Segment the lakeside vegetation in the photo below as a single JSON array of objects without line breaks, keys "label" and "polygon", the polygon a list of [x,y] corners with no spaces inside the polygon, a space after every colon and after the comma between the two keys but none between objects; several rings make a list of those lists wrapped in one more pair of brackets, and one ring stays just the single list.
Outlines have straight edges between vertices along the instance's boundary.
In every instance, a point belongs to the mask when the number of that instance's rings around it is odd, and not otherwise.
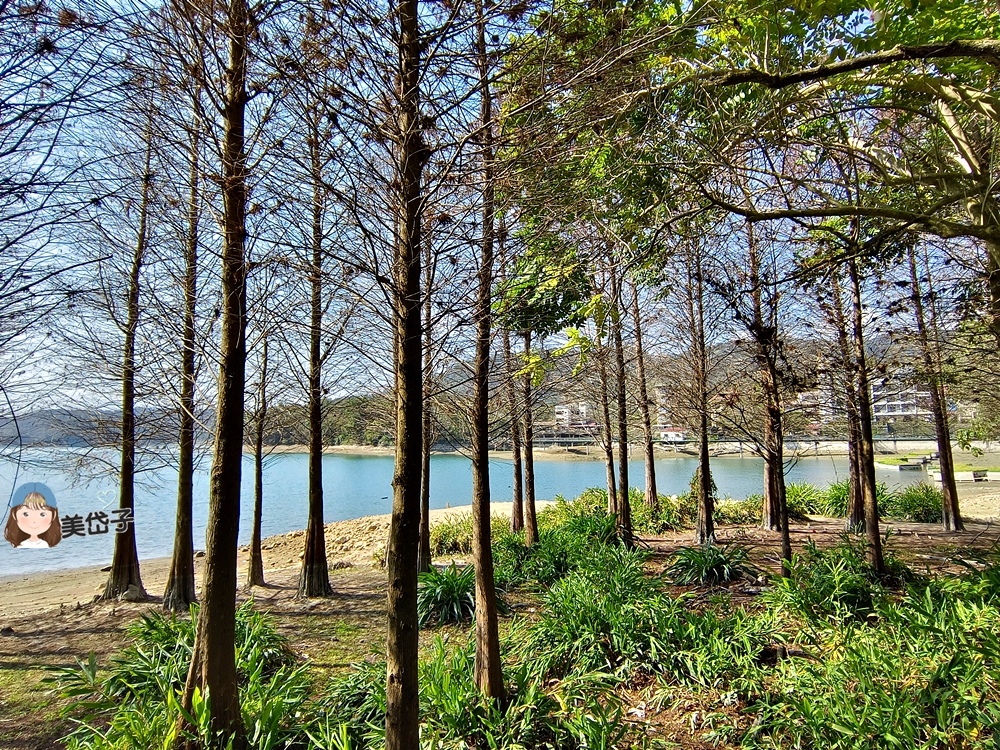
[{"label": "lakeside vegetation", "polygon": [[[997,561],[961,508],[955,461],[1000,435],[1000,7],[985,0],[628,0],[59,0],[0,0],[0,452],[14,467],[4,540],[43,556],[66,535],[115,538],[96,602],[0,627],[16,672],[32,673],[39,641],[58,657],[67,646],[44,633],[47,618],[118,635],[118,612],[144,610],[117,659],[58,666],[52,684],[78,725],[62,742],[72,750],[598,749],[716,744],[744,747],[982,749],[997,746]],[[344,574],[358,589],[339,590],[325,522],[324,447],[346,441],[393,448],[390,520],[365,520],[380,570]],[[90,433],[72,439],[101,449],[52,452],[77,459],[73,476],[115,472],[118,508],[74,514],[22,462],[34,428],[56,413]],[[338,626],[308,620],[310,612],[356,607],[348,638],[378,623],[377,654],[346,671],[308,659],[236,589],[240,579],[261,595],[297,597],[295,616],[335,638]],[[265,457],[287,441],[308,446],[300,502],[306,527],[285,537],[280,588],[264,563]],[[588,435],[604,466],[603,486],[539,512],[535,445]],[[431,450],[461,444],[470,454],[471,515],[431,532]],[[891,491],[876,480],[879,443],[920,435],[935,440],[940,483]],[[788,438],[846,437],[848,479],[827,489],[789,483]],[[712,441],[732,435],[762,459],[762,495],[736,502],[718,497]],[[656,443],[688,440],[699,464],[687,492],[666,498],[657,488]],[[159,596],[147,590],[139,550],[154,523],[173,531],[173,550]],[[176,473],[176,511],[141,514],[141,476],[157,466]],[[511,446],[510,521],[494,521],[491,473],[490,448]],[[956,559],[926,547],[921,566],[903,554],[923,541],[949,547]],[[207,488],[195,486],[200,447],[212,449]],[[444,549],[458,550],[469,567],[433,568]],[[194,518],[205,518],[205,542],[199,582]],[[820,530],[845,532],[835,545],[817,545]],[[634,475],[630,445],[642,451],[643,481]],[[249,521],[251,542],[241,558],[241,518]],[[335,548],[371,549],[345,537]],[[0,730],[31,734],[6,718]]]},{"label": "lakeside vegetation", "polygon": [[[682,549],[654,568],[648,550],[623,547],[597,489],[539,512],[540,541],[530,548],[500,520],[494,523],[497,584],[516,605],[501,629],[508,699],[500,706],[482,698],[473,682],[474,640],[468,628],[475,600],[471,568],[447,567],[422,579],[424,626],[431,635],[421,650],[421,743],[427,748],[684,748],[684,736],[726,748],[989,748],[994,746],[1000,711],[1000,690],[992,676],[1000,666],[1000,568],[992,552],[978,562],[965,550],[962,572],[920,576],[893,554],[887,554],[889,578],[872,577],[861,538],[846,535],[832,548],[805,547],[794,559],[787,578],[757,568],[740,545]],[[244,720],[252,749],[359,750],[384,746],[385,664],[372,652],[357,652],[355,666],[330,676],[303,660],[250,601],[237,610],[237,655]],[[132,645],[105,666],[84,658],[78,668],[53,670],[50,684],[67,700],[66,713],[81,723],[66,742],[70,750],[137,750],[162,746],[173,733],[194,634],[193,621],[153,613],[128,626]],[[459,518],[434,527],[436,552],[471,551],[471,521]],[[204,745],[211,744],[207,703],[196,701],[193,723]],[[822,496],[820,489],[801,487],[799,495]]]}]

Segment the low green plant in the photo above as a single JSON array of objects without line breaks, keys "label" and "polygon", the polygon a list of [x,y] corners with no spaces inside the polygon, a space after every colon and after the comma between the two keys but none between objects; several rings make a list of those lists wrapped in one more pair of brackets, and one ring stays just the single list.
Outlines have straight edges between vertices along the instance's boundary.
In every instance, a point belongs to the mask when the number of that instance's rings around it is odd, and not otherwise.
[{"label": "low green plant", "polygon": [[729,583],[755,571],[749,563],[749,554],[746,548],[739,545],[723,545],[707,544],[698,546],[684,548],[677,551],[667,572],[668,577],[676,584],[685,585],[695,584],[700,585],[715,585]]},{"label": "low green plant", "polygon": [[820,651],[814,658],[790,660],[780,663],[767,692],[749,709],[757,718],[742,742],[748,748],[804,747],[837,750],[961,748],[965,750],[995,749],[1000,725],[1000,683],[994,678],[1000,666],[1000,613],[995,606],[939,598],[926,588],[896,602],[882,601],[877,606],[879,627],[859,627],[849,624],[831,631],[817,645]]},{"label": "low green plant", "polygon": [[[179,696],[189,667],[194,641],[197,607],[189,620],[154,613],[146,614],[126,629],[134,643],[113,659],[105,674],[101,674],[95,659],[79,660],[75,667],[54,669],[49,681],[69,702],[66,711],[80,725],[65,741],[74,750],[143,750],[170,745],[181,709]],[[250,601],[236,609],[236,662],[244,726],[255,750],[282,748],[299,735],[298,711],[308,697],[309,689],[304,667],[295,665],[295,657],[268,617],[256,611]],[[227,739],[213,736],[210,721],[210,696],[195,694],[189,718],[199,742],[207,746],[226,746]]]},{"label": "low green plant", "polygon": [[943,495],[940,489],[925,483],[921,483],[905,487],[888,499],[886,506],[880,506],[881,514],[889,517],[921,523],[936,523],[942,521]]},{"label": "low green plant", "polygon": [[760,524],[762,520],[763,499],[762,495],[752,495],[742,500],[724,499],[714,505],[714,519],[716,523],[723,525],[751,525]]},{"label": "low green plant", "polygon": [[[806,520],[810,513],[817,513],[817,509],[825,502],[824,491],[812,484],[804,482],[792,482],[786,484],[786,505],[790,519],[797,520]],[[844,506],[846,512],[846,500]]]},{"label": "low green plant", "polygon": [[768,603],[777,608],[795,613],[816,624],[829,622],[842,623],[848,620],[863,621],[875,613],[876,604],[887,597],[887,589],[875,574],[866,557],[866,541],[845,534],[836,546],[826,549],[819,548],[811,540],[807,542],[803,552],[794,554],[787,576],[774,580],[772,587],[762,595]]},{"label": "low green plant", "polygon": [[419,624],[422,628],[431,622],[440,624],[465,622],[472,619],[475,608],[475,571],[472,566],[458,567],[453,564],[441,569],[433,567],[427,572],[418,575],[417,605]]}]

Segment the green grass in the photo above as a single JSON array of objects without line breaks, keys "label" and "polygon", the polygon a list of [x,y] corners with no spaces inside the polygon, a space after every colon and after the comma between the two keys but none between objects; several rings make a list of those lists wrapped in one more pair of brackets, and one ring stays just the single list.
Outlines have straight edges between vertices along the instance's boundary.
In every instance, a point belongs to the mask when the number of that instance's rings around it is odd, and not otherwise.
[{"label": "green grass", "polygon": [[47,750],[58,745],[58,739],[72,729],[72,722],[61,716],[60,712],[66,702],[53,693],[42,681],[48,674],[44,669],[3,666],[0,670],[0,747],[9,747],[21,750]]}]

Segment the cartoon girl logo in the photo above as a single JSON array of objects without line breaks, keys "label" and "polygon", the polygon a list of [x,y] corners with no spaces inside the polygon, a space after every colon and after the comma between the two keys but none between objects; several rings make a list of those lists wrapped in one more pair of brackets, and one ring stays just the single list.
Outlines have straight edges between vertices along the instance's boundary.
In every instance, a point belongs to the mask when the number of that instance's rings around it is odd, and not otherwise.
[{"label": "cartoon girl logo", "polygon": [[4,529],[4,536],[15,548],[48,548],[56,546],[61,539],[61,527],[58,510],[53,494],[43,483],[30,483],[19,487],[12,500],[12,507]]}]

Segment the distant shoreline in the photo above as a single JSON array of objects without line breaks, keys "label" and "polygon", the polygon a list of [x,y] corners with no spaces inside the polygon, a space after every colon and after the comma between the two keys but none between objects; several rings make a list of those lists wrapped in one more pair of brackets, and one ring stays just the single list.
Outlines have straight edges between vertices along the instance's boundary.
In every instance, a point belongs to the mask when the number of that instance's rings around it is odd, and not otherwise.
[{"label": "distant shoreline", "polygon": [[[785,440],[785,458],[848,456],[848,441],[817,439]],[[565,446],[561,445],[536,446],[533,453],[535,460],[572,461],[604,461],[603,449],[598,444]],[[937,444],[933,439],[877,438],[874,442],[877,456],[900,456],[937,453]],[[714,457],[760,457],[751,441],[726,440],[710,442],[710,454]],[[336,445],[324,447],[324,455],[395,456],[395,446]],[[688,444],[661,444],[654,448],[655,459],[690,458],[697,456],[695,446]],[[310,448],[303,444],[270,446],[266,450],[266,454],[308,454]],[[631,460],[640,461],[644,458],[641,443],[630,443]],[[512,450],[490,451],[491,458],[512,461]],[[469,456],[468,450],[434,450],[433,455]],[[1000,446],[976,443],[985,454],[997,453]],[[253,446],[244,446],[244,455],[253,455]],[[967,461],[970,456],[956,450],[956,457],[960,455]]]}]

